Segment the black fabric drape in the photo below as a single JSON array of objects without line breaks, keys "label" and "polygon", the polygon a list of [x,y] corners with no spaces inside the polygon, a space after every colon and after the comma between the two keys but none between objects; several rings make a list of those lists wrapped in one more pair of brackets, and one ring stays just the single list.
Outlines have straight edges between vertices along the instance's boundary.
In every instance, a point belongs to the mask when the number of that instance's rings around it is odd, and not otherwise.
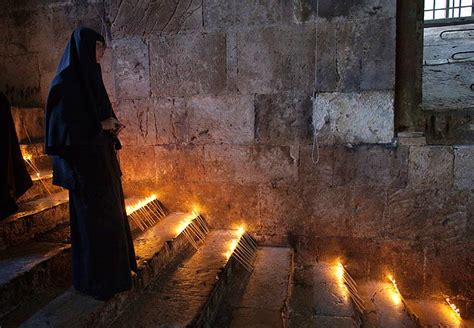
[{"label": "black fabric drape", "polygon": [[96,32],[87,28],[78,28],[72,33],[71,38],[66,47],[49,90],[45,115],[46,119],[45,144],[45,153],[52,155],[62,155],[68,146],[90,145],[101,130],[100,121],[115,115],[103,83],[100,65],[96,61],[95,53],[96,41],[105,42],[104,38]]},{"label": "black fabric drape", "polygon": [[32,185],[32,181],[28,172],[20,149],[9,102],[5,95],[0,92],[0,181],[0,219],[4,219],[17,210],[17,206],[15,200],[26,192]]},{"label": "black fabric drape", "polygon": [[99,299],[107,299],[116,293],[132,287],[131,270],[137,270],[133,242],[126,213],[121,182],[121,174],[116,155],[117,137],[101,128],[101,121],[110,117],[115,117],[103,83],[100,67],[96,62],[96,41],[104,42],[103,37],[93,30],[86,28],[78,28],[73,33],[65,50],[50,88],[46,109],[45,152],[53,156],[53,183],[69,189],[73,276],[74,287],[78,290]]}]

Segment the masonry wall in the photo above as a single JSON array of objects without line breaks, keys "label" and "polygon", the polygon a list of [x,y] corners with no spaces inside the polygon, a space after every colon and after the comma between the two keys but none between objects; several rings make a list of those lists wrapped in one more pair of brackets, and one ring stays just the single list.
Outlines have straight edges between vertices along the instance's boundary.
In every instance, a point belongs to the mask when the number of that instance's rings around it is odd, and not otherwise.
[{"label": "masonry wall", "polygon": [[[395,0],[319,0],[319,19],[316,0],[220,1],[215,0],[119,1],[25,1],[8,5],[2,2],[0,25],[0,86],[17,105],[42,105],[64,45],[76,24],[90,26],[109,36],[110,47],[102,66],[107,86],[118,116],[127,127],[121,136],[124,146],[120,154],[127,194],[144,193],[154,189],[167,206],[175,210],[200,209],[214,227],[227,227],[244,222],[263,244],[291,244],[301,256],[311,258],[338,255],[346,259],[357,274],[377,275],[388,267],[414,293],[443,289],[472,298],[473,209],[474,147],[425,145],[422,138],[394,138],[397,8]],[[313,148],[315,131],[320,152]]]}]

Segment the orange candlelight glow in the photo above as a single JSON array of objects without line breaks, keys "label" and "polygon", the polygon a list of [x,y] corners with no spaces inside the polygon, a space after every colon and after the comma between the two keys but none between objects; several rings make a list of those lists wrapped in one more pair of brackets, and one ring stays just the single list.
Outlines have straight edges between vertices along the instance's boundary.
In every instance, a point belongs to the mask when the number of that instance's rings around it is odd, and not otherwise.
[{"label": "orange candlelight glow", "polygon": [[128,216],[129,215],[134,212],[150,203],[151,202],[157,199],[157,195],[153,194],[152,195],[143,199],[139,200],[133,204],[126,206],[126,210]]},{"label": "orange candlelight glow", "polygon": [[402,300],[401,294],[398,288],[397,284],[392,274],[388,274],[387,277],[387,278],[390,282],[392,284],[392,288],[390,290],[389,289],[390,297],[395,305],[399,305],[402,301]]}]

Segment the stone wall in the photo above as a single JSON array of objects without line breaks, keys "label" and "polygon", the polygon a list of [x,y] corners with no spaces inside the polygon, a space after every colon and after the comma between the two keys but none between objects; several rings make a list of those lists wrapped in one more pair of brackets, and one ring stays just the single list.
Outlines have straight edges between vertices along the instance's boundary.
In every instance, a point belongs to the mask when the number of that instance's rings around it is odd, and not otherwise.
[{"label": "stone wall", "polygon": [[[432,291],[439,288],[472,297],[473,219],[473,167],[474,147],[425,145],[422,138],[394,138],[397,10],[395,0],[321,0],[317,0],[219,1],[215,0],[117,1],[24,1],[0,11],[7,14],[0,22],[7,27],[0,29],[0,51],[2,71],[0,86],[19,105],[43,105],[48,86],[70,31],[78,24],[91,26],[109,35],[110,48],[102,65],[107,86],[118,116],[127,127],[122,133],[123,149],[120,154],[126,189],[129,194],[157,189],[161,200],[173,210],[200,209],[214,227],[228,227],[243,222],[264,244],[291,244],[301,256],[318,257],[337,255],[344,257],[358,274],[376,275],[386,268],[395,271],[402,284],[410,285],[412,291]],[[315,131],[319,148],[313,148]]]}]

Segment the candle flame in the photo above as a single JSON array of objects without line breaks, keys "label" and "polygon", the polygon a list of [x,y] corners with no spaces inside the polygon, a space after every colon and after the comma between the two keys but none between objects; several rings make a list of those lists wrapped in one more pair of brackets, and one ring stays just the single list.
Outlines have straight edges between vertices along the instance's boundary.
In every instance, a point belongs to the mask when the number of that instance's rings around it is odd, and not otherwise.
[{"label": "candle flame", "polygon": [[397,285],[396,281],[394,278],[392,274],[388,274],[387,277],[387,278],[390,282],[392,284],[392,288],[389,291],[390,297],[395,305],[397,305],[401,303],[402,301],[402,297]]},{"label": "candle flame", "polygon": [[137,201],[136,203],[126,206],[126,210],[128,216],[129,215],[139,209],[145,206],[156,199],[157,198],[155,194],[153,194],[153,195]]},{"label": "candle flame", "polygon": [[460,311],[458,307],[453,303],[452,302],[449,297],[446,297],[445,300],[450,307],[456,314],[458,317],[462,317],[460,315]]},{"label": "candle flame", "polygon": [[181,221],[176,228],[176,234],[178,235],[187,228],[187,226],[198,216],[193,213],[187,216],[182,220]]},{"label": "candle flame", "polygon": [[236,238],[231,240],[228,245],[228,249],[224,254],[227,260],[231,257],[234,251],[238,245],[240,241],[241,238],[245,232],[245,229],[243,225],[241,225],[235,230]]}]

